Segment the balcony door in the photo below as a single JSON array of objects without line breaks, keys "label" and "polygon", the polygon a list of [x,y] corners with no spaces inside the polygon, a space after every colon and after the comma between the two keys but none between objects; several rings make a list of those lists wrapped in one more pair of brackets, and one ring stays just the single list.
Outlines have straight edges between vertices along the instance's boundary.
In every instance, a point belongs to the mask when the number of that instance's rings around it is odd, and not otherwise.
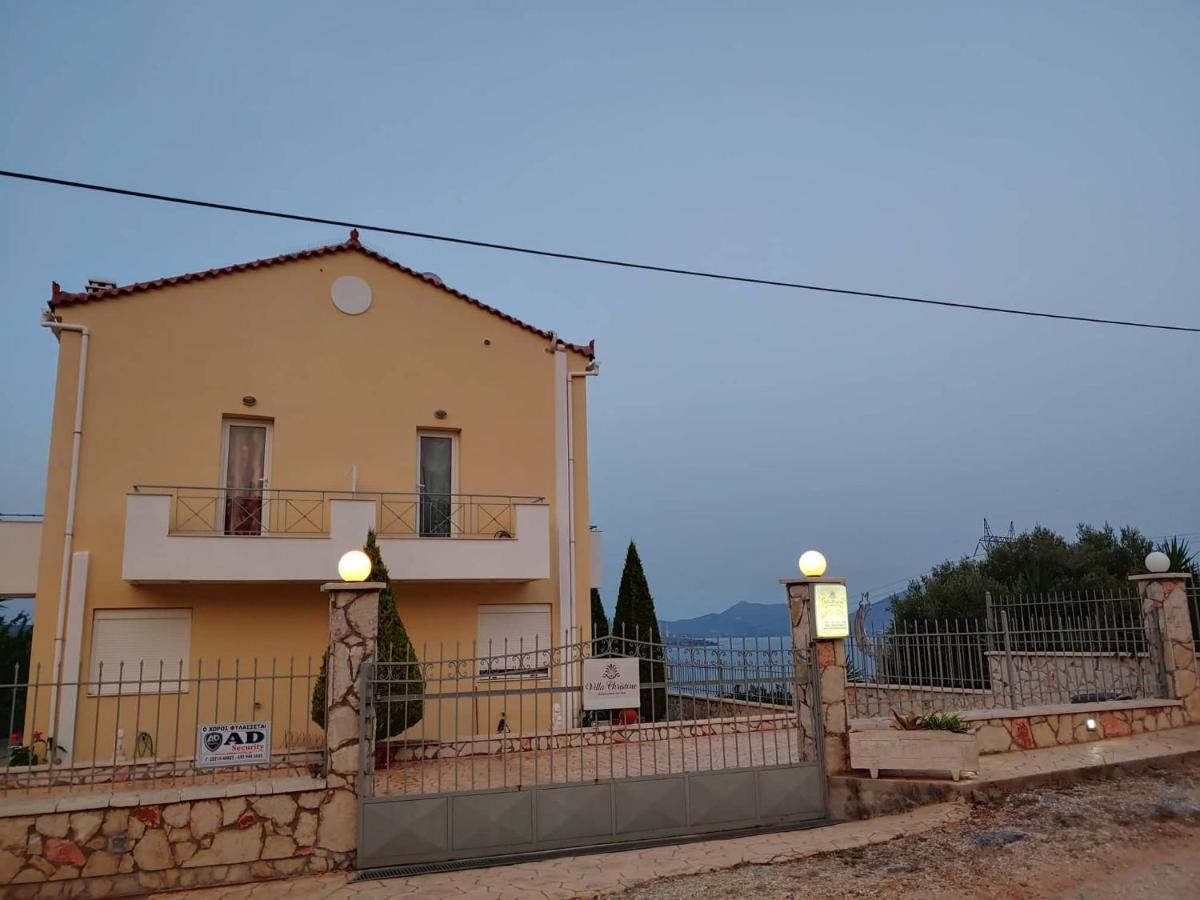
[{"label": "balcony door", "polygon": [[454,435],[439,433],[418,433],[418,482],[419,534],[424,537],[448,537],[452,535],[454,515],[453,496],[456,479],[456,441]]},{"label": "balcony door", "polygon": [[271,423],[226,418],[223,424],[223,447],[219,505],[221,516],[221,530],[228,535],[258,535],[263,533],[268,519],[268,507],[266,491],[269,481],[271,434]]}]

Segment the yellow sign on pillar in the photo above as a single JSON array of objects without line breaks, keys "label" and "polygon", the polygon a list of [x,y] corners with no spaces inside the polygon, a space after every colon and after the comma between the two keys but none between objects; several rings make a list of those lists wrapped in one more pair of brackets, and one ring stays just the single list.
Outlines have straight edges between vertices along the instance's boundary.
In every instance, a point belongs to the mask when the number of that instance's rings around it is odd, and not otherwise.
[{"label": "yellow sign on pillar", "polygon": [[815,618],[816,637],[824,639],[835,638],[845,638],[849,636],[849,621],[847,587],[843,584],[814,584],[814,601],[813,605]]}]

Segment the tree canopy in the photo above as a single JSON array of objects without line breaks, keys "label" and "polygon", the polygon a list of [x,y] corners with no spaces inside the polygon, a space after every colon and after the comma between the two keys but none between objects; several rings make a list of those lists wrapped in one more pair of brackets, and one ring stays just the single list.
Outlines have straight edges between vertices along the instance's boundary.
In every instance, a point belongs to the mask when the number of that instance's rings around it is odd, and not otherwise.
[{"label": "tree canopy", "polygon": [[[0,683],[16,685],[29,679],[32,636],[32,627],[28,614],[22,611],[8,620],[0,610]],[[28,691],[22,687],[4,691],[4,696],[0,698],[0,716],[6,725],[10,723],[19,731],[24,727],[26,701]]]},{"label": "tree canopy", "polygon": [[610,632],[609,622],[603,606],[599,590],[595,588],[591,588],[591,619],[592,639],[606,638]]},{"label": "tree canopy", "polygon": [[983,558],[965,557],[940,563],[927,574],[911,581],[904,593],[892,599],[891,608],[896,620],[983,617],[985,610],[985,596],[989,591],[996,597],[1014,594],[1028,594],[1094,592],[1119,597],[1129,592],[1127,577],[1143,570],[1143,560],[1155,545],[1135,527],[1125,526],[1118,531],[1106,523],[1102,528],[1080,523],[1071,542],[1043,526],[1036,527],[1013,538],[994,544]]},{"label": "tree canopy", "polygon": [[[628,549],[620,584],[611,630],[623,654],[641,657],[639,668],[641,684],[665,684],[665,668],[662,660],[661,637],[653,600],[635,543],[631,540]],[[665,686],[656,689],[644,688],[641,692],[641,717],[647,720],[656,720],[666,715],[666,695]]]}]

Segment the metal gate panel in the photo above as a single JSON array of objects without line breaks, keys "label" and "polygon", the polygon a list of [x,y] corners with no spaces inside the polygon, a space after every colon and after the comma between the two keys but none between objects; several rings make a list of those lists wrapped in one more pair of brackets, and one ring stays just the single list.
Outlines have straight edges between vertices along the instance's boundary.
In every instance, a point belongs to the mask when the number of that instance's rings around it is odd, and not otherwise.
[{"label": "metal gate panel", "polygon": [[756,775],[754,771],[724,771],[691,776],[689,787],[689,819],[692,824],[709,825],[732,822],[752,821],[757,818],[757,804]]},{"label": "metal gate panel", "polygon": [[449,799],[445,797],[413,798],[403,806],[387,803],[360,803],[358,860],[392,859],[404,856],[431,858],[439,858],[451,849],[450,834]]},{"label": "metal gate panel", "polygon": [[501,791],[484,794],[453,795],[451,799],[451,838],[453,847],[468,847],[481,850],[534,843],[533,794],[527,791]]},{"label": "metal gate panel", "polygon": [[613,828],[612,789],[608,784],[589,784],[552,787],[535,792],[537,835],[537,841],[542,842],[578,839],[603,839],[611,833]]},{"label": "metal gate panel", "polygon": [[[470,657],[379,659],[362,666],[363,745],[371,746],[378,718],[382,733],[398,736],[362,758],[358,867],[366,869],[460,860],[499,860],[532,853],[800,824],[823,819],[827,810],[815,670],[811,646],[793,647],[782,638],[715,639],[673,644],[612,636],[563,646],[493,646]],[[637,657],[640,669],[640,706],[620,711],[582,710],[581,671],[586,658]],[[409,715],[410,704],[421,704],[415,717]]]},{"label": "metal gate panel", "polygon": [[822,819],[825,813],[821,768],[815,762],[789,766],[641,777],[584,785],[543,785],[424,797],[398,795],[365,799],[360,807],[358,867],[363,869],[466,858],[486,859],[513,854],[687,835],[707,834],[759,825],[787,825]]},{"label": "metal gate panel", "polygon": [[623,780],[613,783],[615,813],[612,831],[618,834],[631,834],[655,832],[683,827],[687,822],[686,802],[687,786],[683,777],[670,775]]},{"label": "metal gate panel", "polygon": [[815,766],[801,766],[776,769],[766,769],[758,771],[757,786],[759,805],[759,817],[761,821],[785,820],[797,817],[820,817],[825,811],[825,778],[822,768]]}]

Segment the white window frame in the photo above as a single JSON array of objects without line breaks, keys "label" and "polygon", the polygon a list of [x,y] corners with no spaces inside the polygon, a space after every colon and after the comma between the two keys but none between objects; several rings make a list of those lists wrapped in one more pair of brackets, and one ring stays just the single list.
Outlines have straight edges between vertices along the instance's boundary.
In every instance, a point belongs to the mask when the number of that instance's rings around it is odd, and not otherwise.
[{"label": "white window frame", "polygon": [[[192,632],[192,608],[160,608],[148,609],[130,608],[125,609],[98,609],[93,612],[92,632],[89,659],[87,693],[91,696],[107,696],[148,694],[189,693],[190,647]],[[103,674],[103,683],[99,683],[101,661],[97,655],[97,634],[101,622],[130,622],[140,620],[186,620],[186,633],[185,646],[174,663],[163,662],[162,680],[160,685],[158,667],[154,666],[148,671],[143,667],[140,682],[137,671],[131,671],[127,668],[114,671],[107,665]],[[179,661],[182,661],[182,679],[180,669]]]},{"label": "white window frame", "polygon": [[[453,510],[454,497],[459,496],[459,431],[428,429],[417,429],[415,473],[415,488],[417,499],[414,529],[416,535],[427,540],[453,539],[462,527],[461,516]],[[448,438],[451,442],[451,501],[452,506],[450,534],[445,536],[421,536],[420,531],[420,500],[423,490],[421,480],[422,437]]]},{"label": "white window frame", "polygon": [[[222,421],[219,472],[217,487],[216,535],[225,536],[225,515],[228,467],[229,433],[231,426],[263,427],[265,429],[263,477],[262,520],[259,536],[268,534],[267,524],[270,522],[267,490],[270,484],[271,474],[271,462],[273,451],[273,420],[251,418],[232,416],[223,416]],[[252,537],[255,535],[232,535],[232,537]]]},{"label": "white window frame", "polygon": [[[550,603],[524,604],[480,604],[477,609],[476,655],[477,659],[477,680],[488,681],[546,679],[551,678],[551,652],[553,645],[553,630],[552,607]],[[487,615],[522,614],[530,616],[544,612],[546,624],[546,641],[536,640],[534,644],[527,644],[523,647],[489,646],[482,634],[483,619]],[[499,657],[514,657],[523,650],[525,654],[536,654],[532,666],[508,668],[491,671],[490,660]]]}]

